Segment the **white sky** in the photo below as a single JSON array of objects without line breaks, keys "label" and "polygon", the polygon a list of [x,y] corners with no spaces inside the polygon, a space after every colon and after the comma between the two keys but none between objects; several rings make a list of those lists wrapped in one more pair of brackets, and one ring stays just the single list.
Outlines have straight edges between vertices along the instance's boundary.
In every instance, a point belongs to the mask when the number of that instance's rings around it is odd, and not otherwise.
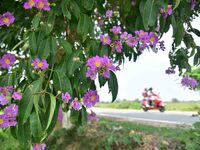
[{"label": "white sky", "polygon": [[[200,100],[200,92],[196,92],[189,90],[186,88],[182,87],[180,83],[181,77],[178,76],[178,71],[176,70],[177,73],[174,75],[169,75],[165,74],[165,70],[170,66],[168,54],[171,48],[172,38],[172,30],[170,32],[164,35],[163,39],[165,42],[166,51],[159,51],[157,54],[152,52],[145,51],[139,58],[136,62],[130,62],[126,61],[124,65],[125,66],[121,66],[121,70],[116,73],[117,75],[119,87],[118,95],[117,99],[123,100],[124,99],[130,100],[134,100],[138,98],[141,99],[142,97],[141,93],[145,87],[150,88],[148,87],[153,87],[154,91],[160,94],[161,98],[165,101],[171,101],[172,98],[176,98],[183,101],[194,100]],[[105,86],[98,90],[100,97],[100,101],[111,101],[112,99],[111,94],[108,94],[108,89],[106,84]],[[200,17],[193,22],[193,26],[199,30]],[[200,39],[199,40],[196,36],[195,40],[199,43]]]}]

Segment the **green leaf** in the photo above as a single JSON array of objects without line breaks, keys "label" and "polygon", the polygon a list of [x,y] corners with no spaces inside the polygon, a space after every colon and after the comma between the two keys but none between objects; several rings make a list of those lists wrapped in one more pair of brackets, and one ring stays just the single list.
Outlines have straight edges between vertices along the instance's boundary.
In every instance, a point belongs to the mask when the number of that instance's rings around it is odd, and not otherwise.
[{"label": "green leaf", "polygon": [[37,50],[37,45],[35,32],[31,32],[29,36],[29,43],[30,49],[32,54],[36,54]]},{"label": "green leaf", "polygon": [[87,111],[85,107],[83,106],[81,110],[81,124],[83,125],[87,124]]},{"label": "green leaf", "polygon": [[70,115],[70,120],[72,124],[74,124],[79,125],[78,121],[80,112],[80,109],[79,111],[72,109],[71,108]]},{"label": "green leaf", "polygon": [[68,6],[70,1],[68,0],[62,0],[61,4],[62,12],[65,17],[67,17],[67,19],[71,20],[71,14],[68,9]]},{"label": "green leaf", "polygon": [[176,33],[175,32],[175,37],[174,41],[177,47],[178,46],[181,44],[183,37],[185,33],[185,29],[182,22],[178,21],[177,24],[177,29],[178,29]]},{"label": "green leaf", "polygon": [[69,79],[63,72],[59,70],[55,70],[53,76],[53,84],[56,91],[69,92],[71,95],[72,93],[72,88],[71,83]]},{"label": "green leaf", "polygon": [[118,91],[118,83],[116,75],[111,71],[110,72],[110,78],[108,79],[108,83],[109,91],[111,91],[112,95],[112,102],[114,102],[117,97]]},{"label": "green leaf", "polygon": [[158,9],[155,3],[155,0],[147,0],[143,9],[142,18],[143,16],[143,23],[146,30],[149,30],[149,26],[154,26],[156,22],[157,17]]},{"label": "green leaf", "polygon": [[25,149],[31,148],[28,146],[30,146],[31,134],[30,128],[30,124],[29,120],[24,124],[22,124],[19,120],[18,125],[18,135],[17,133],[18,137],[19,143],[23,145]]},{"label": "green leaf", "polygon": [[78,34],[82,35],[83,37],[83,42],[85,40],[87,35],[89,32],[90,28],[92,24],[92,20],[91,19],[88,15],[84,14],[81,14],[79,18],[78,27],[77,28]]},{"label": "green leaf", "polygon": [[84,8],[88,10],[92,10],[94,4],[94,0],[83,0],[81,1]]},{"label": "green leaf", "polygon": [[27,87],[23,95],[22,99],[19,104],[19,120],[23,123],[27,122],[26,121],[29,117],[31,113],[33,106],[34,98],[36,97],[40,97],[37,95],[33,95],[36,93],[41,91],[42,89],[42,84],[41,80],[38,80],[34,81],[31,85]]},{"label": "green leaf", "polygon": [[30,126],[31,132],[33,136],[35,141],[33,142],[40,142],[42,138],[42,127],[38,113],[34,111],[30,116]]},{"label": "green leaf", "polygon": [[41,41],[41,42],[38,49],[38,57],[41,59],[45,59],[49,56],[50,52],[50,48],[51,42],[50,44],[50,39],[48,39]]},{"label": "green leaf", "polygon": [[80,10],[79,6],[76,1],[72,1],[72,0],[70,2],[71,12],[76,18],[77,20],[79,18],[80,14]]},{"label": "green leaf", "polygon": [[50,11],[48,15],[47,24],[46,29],[49,34],[53,29],[55,24],[55,22],[56,17],[53,11]]},{"label": "green leaf", "polygon": [[54,37],[52,37],[48,40],[50,40],[50,51],[53,55],[57,53],[58,46],[57,45],[57,39]]},{"label": "green leaf", "polygon": [[36,14],[33,19],[32,22],[33,28],[36,30],[38,28],[40,21],[41,18],[39,14]]},{"label": "green leaf", "polygon": [[65,40],[61,38],[59,40],[60,45],[64,48],[64,49],[67,55],[70,55],[72,52],[72,47],[70,43]]},{"label": "green leaf", "polygon": [[175,7],[174,5],[173,10],[175,10],[179,5],[181,0],[175,0]]},{"label": "green leaf", "polygon": [[73,52],[70,56],[67,62],[67,69],[68,73],[67,73],[69,77],[74,74],[75,70],[79,68],[78,67],[82,64],[80,60],[78,59],[80,59],[80,55],[82,51],[81,50],[77,50]]},{"label": "green leaf", "polygon": [[50,110],[48,120],[48,122],[45,130],[47,130],[49,127],[52,121],[53,117],[56,107],[56,97],[52,95],[50,95]]}]

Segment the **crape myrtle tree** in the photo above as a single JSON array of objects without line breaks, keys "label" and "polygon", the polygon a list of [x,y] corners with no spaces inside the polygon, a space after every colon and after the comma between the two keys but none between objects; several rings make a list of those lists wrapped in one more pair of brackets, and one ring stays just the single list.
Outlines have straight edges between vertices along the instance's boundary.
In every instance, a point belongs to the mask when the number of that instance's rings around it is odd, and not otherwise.
[{"label": "crape myrtle tree", "polygon": [[[200,36],[200,31],[192,27],[191,23],[193,19],[199,15],[199,2],[194,0],[1,0],[0,5],[0,102],[1,113],[0,118],[0,127],[4,130],[10,130],[13,136],[18,139],[25,149],[44,149],[46,139],[53,130],[60,112],[70,110],[71,114],[70,119],[75,126],[85,124],[89,115],[86,110],[99,102],[99,96],[96,90],[96,83],[99,82],[100,87],[108,83],[109,91],[112,95],[113,101],[116,99],[118,91],[118,84],[115,72],[120,70],[120,65],[125,62],[126,57],[129,61],[136,61],[146,50],[156,52],[165,50],[164,41],[161,41],[161,37],[172,28],[173,32],[173,41],[172,48],[169,54],[171,65],[166,71],[167,74],[173,74],[176,67],[179,69],[180,76],[191,70],[191,65],[198,65],[200,61],[200,48],[193,38],[194,35]],[[197,84],[196,80],[189,76],[185,76],[182,81],[183,85],[194,89]],[[189,64],[188,61],[190,57],[194,58],[194,64]],[[93,111],[90,115],[94,116]]]}]

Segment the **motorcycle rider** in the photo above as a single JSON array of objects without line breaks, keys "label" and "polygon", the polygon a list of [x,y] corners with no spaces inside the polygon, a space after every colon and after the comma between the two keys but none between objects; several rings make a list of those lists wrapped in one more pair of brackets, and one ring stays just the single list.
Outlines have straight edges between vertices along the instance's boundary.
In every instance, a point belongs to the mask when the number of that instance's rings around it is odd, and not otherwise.
[{"label": "motorcycle rider", "polygon": [[142,94],[144,98],[146,101],[146,105],[148,106],[149,105],[149,101],[150,95],[149,90],[146,88],[145,88],[143,93]]},{"label": "motorcycle rider", "polygon": [[159,96],[155,93],[153,92],[153,88],[151,86],[148,90],[149,92],[148,96],[149,94],[149,103],[151,107],[153,101],[157,98],[159,98]]}]

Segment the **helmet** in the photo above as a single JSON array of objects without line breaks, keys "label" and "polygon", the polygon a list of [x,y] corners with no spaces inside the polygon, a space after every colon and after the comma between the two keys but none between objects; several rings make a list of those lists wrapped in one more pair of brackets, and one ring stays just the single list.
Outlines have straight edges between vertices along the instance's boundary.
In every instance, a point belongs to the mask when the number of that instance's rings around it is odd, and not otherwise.
[{"label": "helmet", "polygon": [[152,91],[154,89],[151,87],[150,86],[149,91]]}]

